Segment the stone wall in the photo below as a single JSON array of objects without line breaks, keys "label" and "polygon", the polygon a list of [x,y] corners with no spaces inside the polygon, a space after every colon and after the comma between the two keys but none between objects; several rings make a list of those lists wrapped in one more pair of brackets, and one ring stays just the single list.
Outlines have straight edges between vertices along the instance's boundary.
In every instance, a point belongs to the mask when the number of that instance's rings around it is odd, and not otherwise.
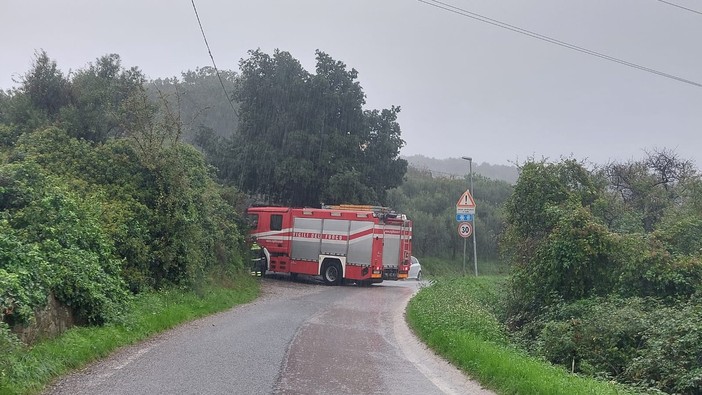
[{"label": "stone wall", "polygon": [[42,339],[52,338],[64,332],[68,329],[75,325],[75,319],[70,309],[56,300],[54,296],[50,293],[48,298],[47,305],[42,309],[35,312],[35,319],[33,323],[29,325],[17,325],[11,329],[14,331],[23,342],[30,345]]}]

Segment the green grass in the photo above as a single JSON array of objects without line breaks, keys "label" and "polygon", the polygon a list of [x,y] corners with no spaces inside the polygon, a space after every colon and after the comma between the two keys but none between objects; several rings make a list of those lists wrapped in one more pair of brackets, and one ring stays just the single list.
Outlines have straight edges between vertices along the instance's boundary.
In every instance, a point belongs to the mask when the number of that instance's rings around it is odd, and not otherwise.
[{"label": "green grass", "polygon": [[563,369],[528,355],[510,344],[506,330],[496,317],[501,313],[500,295],[505,289],[505,277],[485,276],[448,279],[438,279],[432,286],[422,289],[411,301],[407,309],[407,319],[411,327],[425,343],[483,385],[501,394],[610,394],[629,393],[623,387],[610,383],[571,374]]},{"label": "green grass", "polygon": [[133,300],[130,311],[120,322],[100,327],[75,327],[57,338],[41,342],[30,348],[24,348],[0,357],[0,366],[10,366],[0,372],[0,394],[32,394],[40,392],[52,379],[106,356],[118,348],[131,344],[190,320],[228,309],[235,305],[245,303],[254,299],[258,294],[258,282],[246,275],[240,275],[237,280],[226,284],[204,286],[196,292],[178,289],[173,289],[157,292],[140,294]]}]

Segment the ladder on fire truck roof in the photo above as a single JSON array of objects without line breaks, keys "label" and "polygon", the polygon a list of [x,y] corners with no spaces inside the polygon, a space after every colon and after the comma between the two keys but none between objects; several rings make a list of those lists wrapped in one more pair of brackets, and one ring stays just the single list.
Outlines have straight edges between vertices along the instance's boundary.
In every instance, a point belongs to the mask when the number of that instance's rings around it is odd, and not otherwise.
[{"label": "ladder on fire truck roof", "polygon": [[358,211],[372,211],[374,215],[382,219],[389,218],[395,218],[399,217],[405,219],[405,215],[399,215],[393,210],[388,207],[381,206],[367,205],[339,204],[341,205],[322,205],[323,209],[341,210]]},{"label": "ladder on fire truck roof", "polygon": [[322,205],[322,209],[346,210],[353,211],[363,211],[384,212],[389,212],[393,211],[390,208],[381,206],[365,205],[342,204],[338,205]]}]

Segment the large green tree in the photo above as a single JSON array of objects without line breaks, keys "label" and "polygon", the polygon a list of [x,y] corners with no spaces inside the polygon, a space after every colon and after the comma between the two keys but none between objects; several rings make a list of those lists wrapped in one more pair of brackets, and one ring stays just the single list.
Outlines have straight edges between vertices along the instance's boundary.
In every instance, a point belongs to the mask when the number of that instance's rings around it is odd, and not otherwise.
[{"label": "large green tree", "polygon": [[234,95],[239,105],[240,122],[238,132],[228,143],[228,148],[224,151],[220,140],[205,147],[214,164],[218,167],[221,176],[266,201],[299,206],[326,203],[384,203],[386,190],[400,184],[406,170],[406,161],[399,158],[399,150],[404,143],[397,119],[399,107],[379,111],[364,110],[365,96],[357,78],[358,72],[318,50],[315,73],[307,72],[299,62],[287,52],[276,50],[272,56],[256,49],[240,62],[241,75]]}]

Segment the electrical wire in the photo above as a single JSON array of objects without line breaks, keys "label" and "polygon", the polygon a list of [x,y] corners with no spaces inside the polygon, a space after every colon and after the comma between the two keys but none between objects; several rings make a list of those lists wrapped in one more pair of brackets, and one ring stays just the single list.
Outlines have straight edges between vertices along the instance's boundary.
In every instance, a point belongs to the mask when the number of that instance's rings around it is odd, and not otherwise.
[{"label": "electrical wire", "polygon": [[469,11],[438,0],[418,0],[419,2],[450,12],[486,23],[508,30],[560,46],[597,57],[637,69],[699,87],[702,87],[702,83],[697,82],[670,74],[620,59],[575,45],[512,25],[475,13]]},{"label": "electrical wire", "polygon": [[686,7],[670,2],[663,0],[658,0],[658,1],[684,10],[698,14],[702,15],[702,12],[692,9]]},{"label": "electrical wire", "polygon": [[201,22],[194,0],[191,0],[192,5],[204,40],[206,46],[213,65],[215,71],[228,102],[235,115],[238,116],[236,109],[235,109],[231,100],[227,92],[216,64],[209,45]]}]

